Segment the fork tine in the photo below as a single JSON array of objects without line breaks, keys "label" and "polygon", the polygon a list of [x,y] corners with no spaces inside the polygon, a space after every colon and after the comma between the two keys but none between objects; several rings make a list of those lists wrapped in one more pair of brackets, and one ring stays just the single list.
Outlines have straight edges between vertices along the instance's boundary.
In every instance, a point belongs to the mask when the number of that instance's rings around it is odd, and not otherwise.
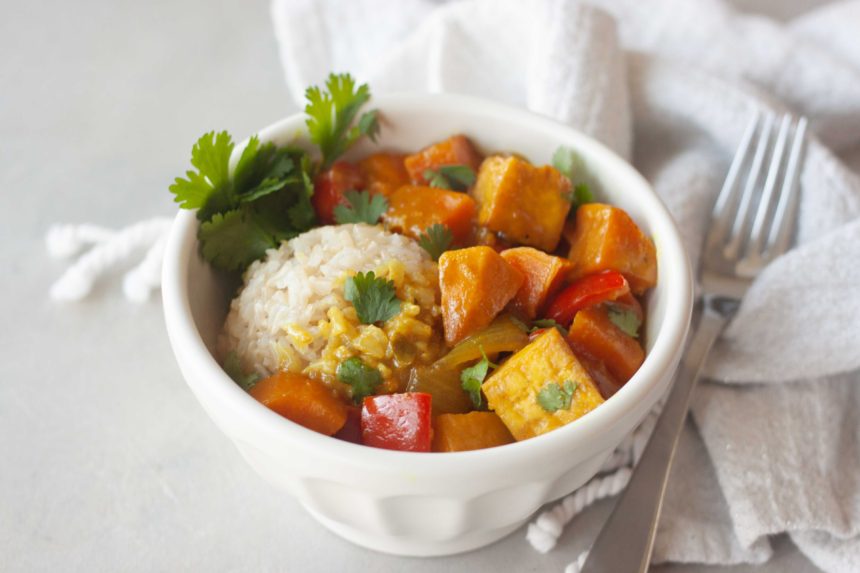
[{"label": "fork tine", "polygon": [[745,229],[748,225],[749,213],[760,177],[765,157],[769,147],[774,120],[773,114],[767,113],[758,140],[752,165],[746,181],[738,210],[733,222],[728,243],[723,250],[724,257],[729,260],[735,260],[746,237]]},{"label": "fork tine", "polygon": [[767,175],[763,194],[756,213],[747,248],[747,257],[756,259],[760,257],[765,235],[764,231],[765,223],[770,213],[777,181],[780,174],[791,124],[791,115],[785,114],[782,119]]},{"label": "fork tine", "polygon": [[808,122],[806,117],[801,117],[798,121],[794,131],[794,135],[784,180],[779,199],[769,234],[766,258],[770,260],[784,253],[789,247],[793,233],[799,196],[799,184],[800,168],[805,141]]},{"label": "fork tine", "polygon": [[739,147],[733,159],[727,176],[714,205],[711,218],[712,222],[708,233],[707,244],[714,248],[723,242],[733,219],[731,215],[730,208],[736,199],[736,191],[741,172],[748,159],[750,147],[761,118],[761,114],[757,109],[744,131]]}]

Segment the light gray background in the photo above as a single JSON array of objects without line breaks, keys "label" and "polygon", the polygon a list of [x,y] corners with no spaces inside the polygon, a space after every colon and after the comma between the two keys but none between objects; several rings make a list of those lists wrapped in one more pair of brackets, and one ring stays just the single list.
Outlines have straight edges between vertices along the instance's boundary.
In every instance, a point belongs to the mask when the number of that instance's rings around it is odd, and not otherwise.
[{"label": "light gray background", "polygon": [[[0,571],[400,571],[559,571],[590,542],[613,502],[602,502],[575,521],[554,552],[542,557],[525,543],[523,530],[486,549],[459,556],[429,560],[394,558],[355,547],[324,530],[289,498],[261,481],[202,412],[183,383],[166,340],[159,299],[137,307],[123,300],[117,275],[100,282],[90,299],[77,304],[50,303],[46,291],[66,265],[46,258],[43,235],[52,222],[90,222],[117,227],[148,217],[174,213],[166,186],[187,167],[190,145],[203,131],[226,128],[240,139],[292,111],[280,69],[265,0],[236,2],[206,0],[158,1],[10,2],[0,3],[0,287],[0,373]],[[663,573],[815,572],[786,540],[776,540],[776,558],[761,568],[654,567]],[[736,0],[743,8],[783,18],[798,14],[818,1]]]}]

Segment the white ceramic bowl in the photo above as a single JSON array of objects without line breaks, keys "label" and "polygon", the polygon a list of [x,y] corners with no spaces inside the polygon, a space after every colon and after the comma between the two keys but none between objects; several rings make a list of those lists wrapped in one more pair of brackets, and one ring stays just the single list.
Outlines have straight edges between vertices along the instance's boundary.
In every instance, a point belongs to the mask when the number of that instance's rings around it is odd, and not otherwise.
[{"label": "white ceramic bowl", "polygon": [[[167,247],[163,270],[163,302],[169,338],[185,380],[206,411],[260,475],[295,496],[306,509],[330,530],[357,544],[383,552],[418,556],[451,554],[484,546],[514,531],[542,505],[570,493],[593,476],[610,453],[642,419],[666,389],[679,360],[690,319],[692,303],[691,271],[672,217],[644,179],[635,170],[603,145],[568,127],[525,111],[483,100],[453,95],[403,95],[376,97],[371,103],[383,113],[384,123],[378,146],[363,141],[349,156],[359,156],[375,149],[414,150],[458,132],[470,136],[483,151],[516,151],[538,164],[548,163],[559,144],[571,147],[581,155],[599,189],[599,198],[625,209],[656,242],[659,280],[647,299],[647,359],[633,378],[611,399],[579,420],[543,436],[502,447],[462,453],[434,454],[404,453],[361,446],[317,434],[273,413],[244,392],[224,373],[211,352],[226,313],[230,288],[198,257],[195,214],[184,210],[177,215]],[[304,118],[300,113],[278,122],[259,133],[263,141],[306,144]]]}]

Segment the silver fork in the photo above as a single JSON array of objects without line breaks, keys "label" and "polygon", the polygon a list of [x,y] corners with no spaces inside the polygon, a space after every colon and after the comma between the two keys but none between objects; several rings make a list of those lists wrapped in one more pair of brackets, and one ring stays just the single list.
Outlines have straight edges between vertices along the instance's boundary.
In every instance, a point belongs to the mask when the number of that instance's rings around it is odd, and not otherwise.
[{"label": "silver fork", "polygon": [[678,440],[688,412],[691,395],[699,376],[700,370],[714,342],[734,315],[747,289],[760,270],[771,261],[788,250],[792,238],[799,193],[798,179],[803,156],[807,122],[804,117],[796,121],[788,114],[777,120],[772,114],[756,114],[747,128],[713,209],[699,268],[699,279],[702,287],[701,314],[697,329],[690,342],[659,420],[628,485],[596,540],[580,573],[643,573],[648,569],[666,486]]}]

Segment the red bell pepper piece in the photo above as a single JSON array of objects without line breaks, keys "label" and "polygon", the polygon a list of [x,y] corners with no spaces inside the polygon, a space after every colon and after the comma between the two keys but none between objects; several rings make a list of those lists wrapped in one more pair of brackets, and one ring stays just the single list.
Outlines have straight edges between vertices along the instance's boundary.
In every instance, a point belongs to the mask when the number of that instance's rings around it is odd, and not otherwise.
[{"label": "red bell pepper piece", "polygon": [[345,161],[337,161],[328,169],[316,176],[314,183],[314,193],[311,200],[320,221],[324,224],[331,224],[335,223],[333,211],[337,205],[346,203],[345,195],[346,191],[363,189],[365,184],[363,175],[357,166]]},{"label": "red bell pepper piece", "polygon": [[431,395],[427,393],[402,393],[396,394],[371,396],[364,399],[361,417],[362,443],[369,446],[394,450],[424,452],[430,452],[432,439]]},{"label": "red bell pepper piece", "polygon": [[547,318],[551,318],[566,328],[570,326],[576,313],[580,310],[603,302],[612,301],[630,292],[629,284],[622,274],[615,271],[606,271],[601,273],[586,276],[569,285],[551,303],[546,313]]}]

